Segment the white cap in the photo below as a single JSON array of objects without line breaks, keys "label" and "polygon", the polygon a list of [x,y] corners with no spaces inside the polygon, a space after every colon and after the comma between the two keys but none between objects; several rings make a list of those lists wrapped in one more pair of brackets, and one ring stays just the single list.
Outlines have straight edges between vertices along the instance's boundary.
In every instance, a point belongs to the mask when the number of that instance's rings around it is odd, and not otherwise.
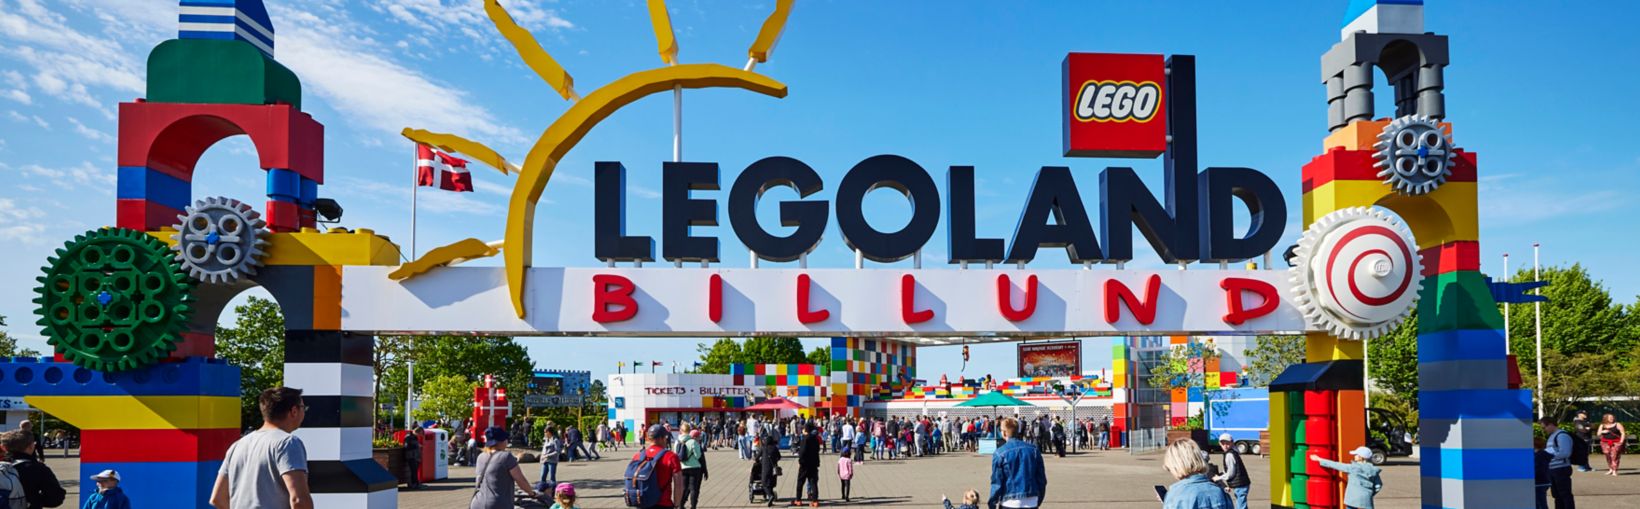
[{"label": "white cap", "polygon": [[1365,446],[1361,446],[1352,450],[1351,454],[1356,457],[1364,459],[1369,459],[1372,457],[1373,453],[1371,449]]},{"label": "white cap", "polygon": [[1233,442],[1233,437],[1228,433],[1223,433],[1218,436],[1218,441],[1223,442]]},{"label": "white cap", "polygon": [[119,473],[112,469],[107,469],[92,476],[91,479],[96,480],[101,480],[112,479],[116,481],[121,481],[121,477]]}]

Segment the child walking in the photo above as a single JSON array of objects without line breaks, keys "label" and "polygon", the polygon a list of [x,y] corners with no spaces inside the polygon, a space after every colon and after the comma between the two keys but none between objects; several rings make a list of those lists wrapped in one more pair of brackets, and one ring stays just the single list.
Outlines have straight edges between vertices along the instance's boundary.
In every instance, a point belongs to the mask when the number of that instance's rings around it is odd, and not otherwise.
[{"label": "child walking", "polygon": [[839,476],[841,483],[841,491],[842,499],[846,502],[850,500],[850,484],[853,474],[854,461],[851,456],[851,446],[844,446],[841,452],[837,467]]},{"label": "child walking", "polygon": [[963,501],[961,505],[954,506],[948,498],[942,495],[942,503],[945,509],[978,509],[979,499],[979,493],[975,490],[969,489],[963,495]]}]

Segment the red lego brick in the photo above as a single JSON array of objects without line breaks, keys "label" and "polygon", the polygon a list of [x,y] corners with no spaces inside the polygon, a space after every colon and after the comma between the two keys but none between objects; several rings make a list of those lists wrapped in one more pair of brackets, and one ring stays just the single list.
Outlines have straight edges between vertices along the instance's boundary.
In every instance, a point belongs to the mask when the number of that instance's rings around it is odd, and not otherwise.
[{"label": "red lego brick", "polygon": [[[1378,175],[1379,170],[1375,165],[1374,151],[1366,150],[1347,150],[1341,147],[1335,147],[1316,157],[1301,168],[1302,192],[1306,193],[1335,180],[1370,181],[1383,181]],[[1447,177],[1447,182],[1475,182],[1477,178],[1477,162],[1475,153],[1455,149],[1454,161],[1450,169],[1452,174]]]},{"label": "red lego brick", "polygon": [[182,215],[182,211],[151,201],[143,199],[118,199],[116,210],[116,226],[143,231],[154,231],[167,226],[172,226],[178,223],[178,216]]},{"label": "red lego brick", "polygon": [[1478,241],[1455,241],[1419,251],[1422,262],[1420,274],[1425,277],[1460,271],[1480,271],[1480,265]]},{"label": "red lego brick", "polygon": [[264,217],[270,230],[277,232],[294,232],[300,230],[300,206],[294,203],[271,200],[266,202],[266,207]]},{"label": "red lego brick", "polygon": [[291,105],[205,104],[135,102],[120,104],[117,165],[147,167],[190,182],[195,165],[204,151],[223,138],[241,134],[248,135],[256,147],[261,167],[288,169],[319,183],[324,183],[324,145],[323,126]]},{"label": "red lego brick", "polygon": [[208,333],[182,332],[180,341],[176,344],[177,348],[167,356],[171,359],[182,359],[188,357],[214,357],[215,351],[214,334]]},{"label": "red lego brick", "polygon": [[222,460],[228,447],[241,436],[238,429],[231,428],[221,429],[154,429],[132,430],[98,430],[86,429],[81,431],[81,463],[128,462],[190,462]]}]

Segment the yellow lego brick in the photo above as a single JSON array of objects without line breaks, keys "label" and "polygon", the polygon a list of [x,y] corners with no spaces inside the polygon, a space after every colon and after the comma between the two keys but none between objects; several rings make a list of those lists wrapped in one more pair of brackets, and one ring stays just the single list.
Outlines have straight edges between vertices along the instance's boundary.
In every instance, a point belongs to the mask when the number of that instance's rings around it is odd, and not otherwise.
[{"label": "yellow lego brick", "polygon": [[306,227],[298,233],[277,233],[269,236],[267,255],[263,262],[269,265],[400,265],[400,248],[382,236],[378,236],[370,229],[359,229],[345,233],[335,230],[324,233]]},{"label": "yellow lego brick", "polygon": [[1457,241],[1478,241],[1478,221],[1477,182],[1447,182],[1428,194],[1416,196],[1398,194],[1387,185],[1380,182],[1339,180],[1326,183],[1302,195],[1303,219],[1306,226],[1313,223],[1315,219],[1342,208],[1379,205],[1390,209],[1406,221],[1421,250]]},{"label": "yellow lego brick", "polygon": [[1206,389],[1217,389],[1221,387],[1220,373],[1215,371],[1216,372],[1209,372],[1205,373],[1204,379]]},{"label": "yellow lego brick", "polygon": [[814,385],[814,375],[798,375],[798,386],[810,386]]},{"label": "yellow lego brick", "polygon": [[1350,340],[1335,338],[1324,332],[1308,332],[1306,336],[1306,362],[1323,362],[1335,360],[1360,360],[1364,358],[1363,341]]},{"label": "yellow lego brick", "polygon": [[1288,393],[1270,391],[1269,398],[1270,417],[1268,426],[1269,446],[1269,472],[1270,498],[1274,506],[1293,507],[1291,488],[1289,481],[1289,464],[1288,459],[1292,451],[1290,441],[1292,430],[1286,414]]},{"label": "yellow lego brick", "polygon": [[221,396],[26,396],[25,401],[30,405],[79,428],[94,430],[121,429],[190,429],[237,428],[240,423],[238,398]]},{"label": "yellow lego brick", "polygon": [[[1385,127],[1392,121],[1388,118],[1376,120],[1360,120],[1351,122],[1344,127],[1329,134],[1324,140],[1323,153],[1337,147],[1341,147],[1347,150],[1373,150],[1378,137]],[[1452,132],[1450,123],[1442,122],[1441,126],[1449,137]]]}]

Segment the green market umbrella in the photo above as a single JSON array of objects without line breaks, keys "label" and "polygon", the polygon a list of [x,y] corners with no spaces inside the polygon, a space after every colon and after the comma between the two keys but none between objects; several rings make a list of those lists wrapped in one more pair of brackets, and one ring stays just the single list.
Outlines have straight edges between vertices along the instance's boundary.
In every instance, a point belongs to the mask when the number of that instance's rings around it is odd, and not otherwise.
[{"label": "green market umbrella", "polygon": [[956,405],[956,407],[1008,407],[1031,406],[1031,404],[998,391],[992,391]]}]

